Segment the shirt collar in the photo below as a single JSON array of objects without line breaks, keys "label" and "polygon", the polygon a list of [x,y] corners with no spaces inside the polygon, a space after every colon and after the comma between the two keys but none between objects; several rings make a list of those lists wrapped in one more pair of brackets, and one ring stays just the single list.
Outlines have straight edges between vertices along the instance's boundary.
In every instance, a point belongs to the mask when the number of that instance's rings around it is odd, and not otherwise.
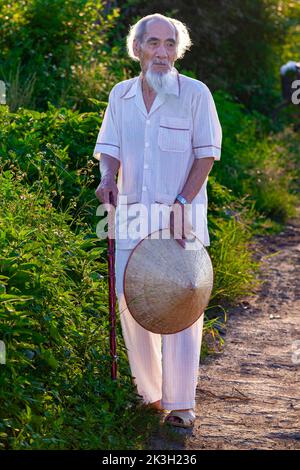
[{"label": "shirt collar", "polygon": [[[129,86],[121,97],[121,98],[128,99],[136,95],[137,93],[138,85],[141,89],[141,86],[142,72],[138,75],[140,76],[135,77]],[[180,96],[180,77],[178,72],[176,68],[177,79],[169,90],[167,94],[173,94],[178,97]]]}]

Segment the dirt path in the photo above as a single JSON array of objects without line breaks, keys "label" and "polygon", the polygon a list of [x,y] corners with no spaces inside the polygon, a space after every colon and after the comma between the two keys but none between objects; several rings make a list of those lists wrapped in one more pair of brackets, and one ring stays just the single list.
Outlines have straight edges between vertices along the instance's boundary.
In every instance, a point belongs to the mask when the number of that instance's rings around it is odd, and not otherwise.
[{"label": "dirt path", "polygon": [[261,259],[262,267],[260,276],[264,282],[255,295],[246,299],[235,308],[230,310],[225,339],[225,348],[221,355],[207,357],[200,365],[197,393],[197,419],[193,430],[185,430],[178,428],[169,435],[161,429],[151,440],[149,449],[187,449],[191,450],[212,449],[300,449],[300,288],[299,284],[300,272],[300,216],[289,222],[283,232],[275,236],[257,238],[255,242],[256,259]]}]

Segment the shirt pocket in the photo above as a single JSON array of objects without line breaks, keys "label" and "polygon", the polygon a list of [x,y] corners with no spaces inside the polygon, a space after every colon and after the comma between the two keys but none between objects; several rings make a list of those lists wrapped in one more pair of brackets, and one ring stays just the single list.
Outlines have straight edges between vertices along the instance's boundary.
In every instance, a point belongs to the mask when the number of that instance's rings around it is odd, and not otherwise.
[{"label": "shirt pocket", "polygon": [[160,120],[158,136],[158,145],[162,151],[173,152],[186,152],[191,144],[191,139],[190,120],[187,118],[161,116]]}]

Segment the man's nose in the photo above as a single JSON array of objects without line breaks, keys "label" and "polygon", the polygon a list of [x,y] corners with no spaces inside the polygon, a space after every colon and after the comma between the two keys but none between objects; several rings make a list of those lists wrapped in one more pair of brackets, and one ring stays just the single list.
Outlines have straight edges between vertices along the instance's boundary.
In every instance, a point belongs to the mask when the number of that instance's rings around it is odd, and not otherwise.
[{"label": "man's nose", "polygon": [[166,48],[162,43],[162,46],[161,44],[157,50],[156,55],[156,56],[161,58],[162,57],[167,57],[167,53]]}]

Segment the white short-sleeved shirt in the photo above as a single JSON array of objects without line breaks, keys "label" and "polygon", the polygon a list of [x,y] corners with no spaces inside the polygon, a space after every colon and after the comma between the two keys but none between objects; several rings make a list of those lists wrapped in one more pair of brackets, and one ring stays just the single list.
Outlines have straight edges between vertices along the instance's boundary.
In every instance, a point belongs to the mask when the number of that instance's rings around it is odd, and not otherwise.
[{"label": "white short-sleeved shirt", "polygon": [[[141,75],[116,84],[110,92],[109,101],[97,139],[93,155],[99,161],[103,152],[121,161],[117,181],[119,193],[116,214],[116,248],[132,249],[146,234],[169,226],[168,211],[183,188],[195,158],[213,157],[220,161],[221,151],[222,131],[214,101],[210,90],[203,82],[180,74],[177,71],[177,80],[166,95],[157,94],[148,114],[142,94]],[[207,247],[210,243],[207,222],[207,177],[202,187],[192,202],[190,216],[194,232]],[[142,223],[147,221],[149,229],[147,233],[143,232],[137,238],[135,231],[131,232],[136,238],[128,237],[129,224],[138,214]],[[140,210],[142,204],[148,208],[147,214]],[[162,210],[162,216],[158,218],[152,215]],[[126,218],[128,211],[131,216]]]}]

